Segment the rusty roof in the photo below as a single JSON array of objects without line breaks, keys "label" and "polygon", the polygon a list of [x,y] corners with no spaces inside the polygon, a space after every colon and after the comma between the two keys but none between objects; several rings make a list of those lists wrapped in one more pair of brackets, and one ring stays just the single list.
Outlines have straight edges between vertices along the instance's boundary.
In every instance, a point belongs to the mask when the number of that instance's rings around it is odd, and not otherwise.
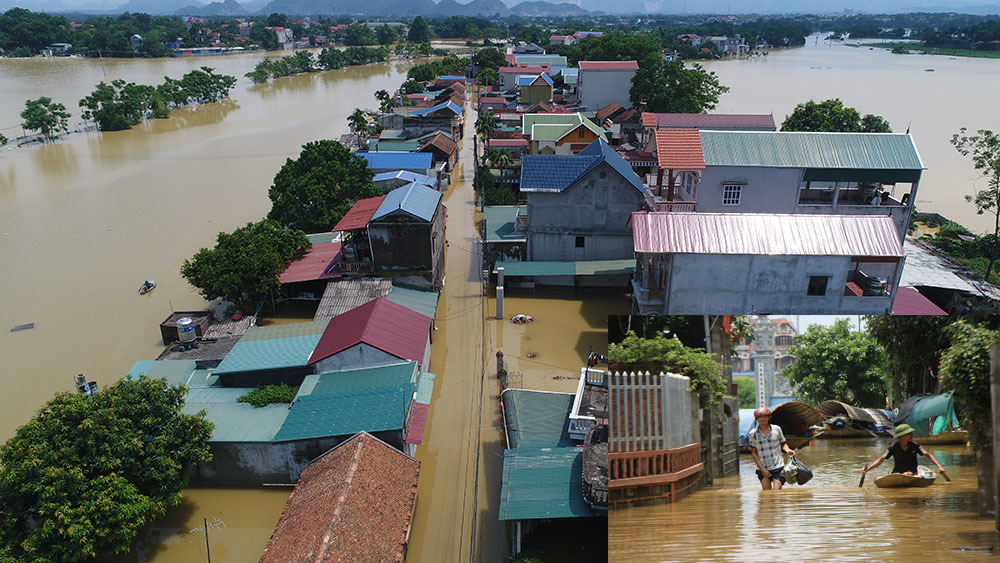
[{"label": "rusty roof", "polygon": [[807,215],[733,213],[633,212],[631,218],[635,251],[651,253],[694,254],[793,255],[814,255],[864,257],[903,258],[903,250],[895,224],[890,216]]},{"label": "rusty roof", "polygon": [[418,152],[421,152],[431,147],[436,148],[449,156],[455,153],[457,149],[457,143],[445,134],[438,132],[420,148]]},{"label": "rusty roof", "polygon": [[696,129],[679,129],[675,130],[655,130],[655,140],[658,163],[659,169],[671,169],[700,170],[706,167],[702,149],[701,137]]},{"label": "rusty roof", "polygon": [[385,196],[380,196],[372,198],[362,199],[356,202],[352,207],[335,226],[331,231],[345,231],[365,228],[370,220],[372,216],[384,200]]},{"label": "rusty roof", "polygon": [[617,103],[612,103],[595,113],[595,118],[598,123],[609,117],[623,108]]},{"label": "rusty roof", "polygon": [[776,130],[773,114],[704,114],[682,113],[660,113],[642,112],[642,123],[643,127],[657,128],[728,129],[739,130],[743,129],[766,130],[772,131]]},{"label": "rusty roof", "polygon": [[333,243],[314,245],[301,257],[291,262],[279,277],[280,284],[286,284],[300,282],[334,278],[339,276],[331,273],[341,254],[341,243],[333,241]]},{"label": "rusty roof", "polygon": [[361,432],[312,461],[303,471],[268,542],[260,559],[260,563],[325,562],[378,563],[402,561],[415,507],[420,463],[365,432]]}]

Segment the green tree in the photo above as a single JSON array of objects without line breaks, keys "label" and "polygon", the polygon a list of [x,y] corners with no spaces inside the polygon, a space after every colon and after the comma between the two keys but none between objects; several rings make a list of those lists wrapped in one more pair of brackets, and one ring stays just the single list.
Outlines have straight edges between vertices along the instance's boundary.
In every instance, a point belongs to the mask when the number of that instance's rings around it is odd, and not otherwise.
[{"label": "green tree", "polygon": [[739,402],[739,407],[742,409],[755,408],[756,402],[755,382],[753,377],[749,376],[737,376],[732,378],[737,387]]},{"label": "green tree", "polygon": [[484,160],[489,162],[490,166],[497,168],[500,172],[500,177],[503,178],[505,170],[513,165],[514,161],[511,157],[508,151],[501,149],[489,148],[484,151]]},{"label": "green tree", "polygon": [[488,47],[478,50],[473,56],[473,63],[482,70],[490,69],[496,72],[500,67],[507,66],[507,62],[504,53],[493,47]]},{"label": "green tree", "polygon": [[722,374],[722,367],[712,356],[703,350],[686,347],[677,338],[668,338],[659,332],[650,338],[643,338],[636,335],[634,331],[629,331],[621,343],[609,343],[609,359],[617,364],[616,369],[630,370],[634,369],[651,370],[658,370],[688,377],[691,381],[691,389],[699,394],[706,409],[714,410],[720,403],[727,390],[726,381]]},{"label": "green tree", "polygon": [[885,384],[882,379],[882,367],[884,363],[884,350],[874,339],[861,332],[851,331],[847,319],[839,319],[831,326],[811,325],[805,333],[794,336],[790,354],[796,358],[796,362],[782,370],[782,374],[791,381],[797,393],[805,400],[815,403],[831,400],[836,400],[859,407],[881,407],[884,403]]},{"label": "green tree", "polygon": [[418,43],[422,43],[429,42],[433,35],[430,26],[422,16],[417,16],[411,23],[409,29],[407,38],[409,42]]},{"label": "green tree", "polygon": [[495,85],[499,83],[499,75],[496,69],[491,68],[487,68],[480,73],[477,78],[478,82],[482,85]]},{"label": "green tree", "polygon": [[480,137],[484,145],[488,139],[490,134],[497,128],[497,123],[496,118],[492,112],[483,112],[479,114],[475,123],[475,128],[476,132]]},{"label": "green tree", "polygon": [[[974,168],[982,174],[987,180],[987,187],[977,191],[972,195],[966,195],[966,200],[974,204],[977,210],[977,214],[991,213],[994,217],[994,239],[1000,241],[1000,136],[989,130],[979,129],[976,135],[968,136],[966,128],[961,128],[959,132],[952,137],[951,142],[959,153],[965,156],[971,156]],[[994,245],[989,257],[989,261],[984,278],[989,280],[993,265],[1000,250],[1000,246]]]},{"label": "green tree", "polygon": [[951,340],[944,329],[954,320],[947,316],[901,316],[882,315],[865,317],[868,334],[883,346],[885,353],[884,374],[896,407],[906,399],[917,394],[935,392],[938,381],[934,374],[938,373],[941,353],[950,345]]},{"label": "green tree", "polygon": [[720,96],[730,89],[720,84],[714,72],[706,72],[698,63],[687,69],[681,61],[665,61],[660,57],[655,55],[646,58],[633,78],[630,93],[630,99],[634,107],[642,106],[645,111],[672,113],[703,113],[715,108]]},{"label": "green tree", "polygon": [[517,202],[517,197],[511,189],[503,186],[497,186],[495,185],[484,190],[483,205],[489,206],[506,205],[515,205]]},{"label": "green tree", "polygon": [[288,27],[289,21],[287,15],[283,13],[271,13],[266,20],[266,25],[269,27]]},{"label": "green tree", "polygon": [[83,108],[82,117],[96,122],[101,131],[112,131],[128,129],[142,121],[150,108],[152,92],[156,90],[149,86],[127,83],[119,78],[110,84],[101,81],[90,95],[80,100],[79,105]]},{"label": "green tree", "polygon": [[380,112],[385,113],[391,111],[394,106],[392,97],[385,89],[381,89],[375,92],[375,96],[379,104]]},{"label": "green tree", "polygon": [[255,306],[267,297],[277,294],[280,290],[279,276],[291,260],[308,250],[312,246],[301,230],[284,229],[278,221],[267,219],[238,228],[232,233],[219,232],[214,249],[201,248],[191,259],[183,261],[181,275],[208,300],[219,298],[238,304],[243,310],[254,310]]},{"label": "green tree", "polygon": [[798,104],[791,114],[782,123],[782,131],[851,132],[891,132],[888,122],[881,117],[873,114],[867,114],[863,118],[855,108],[845,106],[839,98],[833,98],[818,103],[812,100]]},{"label": "green tree", "polygon": [[0,134],[0,146],[5,146],[9,141],[7,137],[6,137],[2,134]]},{"label": "green tree", "polygon": [[165,380],[143,376],[117,382],[90,398],[80,394],[58,393],[0,449],[0,541],[7,556],[18,561],[38,561],[83,562],[128,552],[141,529],[164,514],[167,508],[179,503],[181,489],[186,483],[184,466],[211,460],[208,442],[213,425],[204,419],[204,411],[197,416],[182,413],[186,390],[181,386],[169,386]]},{"label": "green tree", "polygon": [[25,109],[20,114],[23,120],[23,127],[28,130],[35,130],[40,131],[47,141],[58,137],[58,131],[67,130],[70,115],[63,104],[54,102],[48,97],[43,96],[35,100],[27,100]]},{"label": "green tree", "polygon": [[363,110],[359,108],[356,108],[348,118],[348,123],[352,131],[353,131],[357,134],[359,146],[364,146],[368,135],[370,132],[370,125],[367,113]]},{"label": "green tree", "polygon": [[277,174],[269,191],[272,207],[267,217],[287,226],[313,232],[330,231],[358,199],[381,196],[381,191],[371,182],[374,175],[364,158],[351,153],[349,149],[337,141],[321,140],[305,144],[297,160],[288,159]]},{"label": "green tree", "polygon": [[356,22],[349,25],[345,31],[344,40],[344,44],[350,46],[361,46],[374,45],[378,43],[375,35],[371,28],[365,25]]},{"label": "green tree", "polygon": [[962,423],[969,433],[970,444],[974,450],[990,449],[989,430],[992,414],[990,396],[990,345],[1000,340],[1000,332],[973,325],[965,320],[959,320],[948,327],[948,333],[952,340],[952,345],[941,356],[941,383],[944,390],[952,390],[961,416]]},{"label": "green tree", "polygon": [[394,43],[399,39],[399,35],[393,28],[386,24],[384,24],[375,30],[375,34],[378,44],[383,45],[389,45]]},{"label": "green tree", "polygon": [[249,38],[251,43],[259,45],[266,50],[275,50],[280,48],[281,46],[274,30],[267,29],[264,25],[260,25],[257,21],[251,28]]}]

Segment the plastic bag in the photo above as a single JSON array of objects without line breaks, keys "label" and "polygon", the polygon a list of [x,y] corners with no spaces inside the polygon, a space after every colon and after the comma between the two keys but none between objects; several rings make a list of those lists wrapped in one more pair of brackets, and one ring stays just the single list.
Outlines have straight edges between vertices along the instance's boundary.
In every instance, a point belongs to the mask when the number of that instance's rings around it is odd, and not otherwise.
[{"label": "plastic bag", "polygon": [[788,482],[795,482],[796,476],[798,469],[794,462],[794,458],[790,457],[782,470],[782,475],[786,480]]},{"label": "plastic bag", "polygon": [[791,462],[796,467],[795,482],[800,485],[803,485],[813,477],[812,471],[803,462],[796,458],[792,458]]}]

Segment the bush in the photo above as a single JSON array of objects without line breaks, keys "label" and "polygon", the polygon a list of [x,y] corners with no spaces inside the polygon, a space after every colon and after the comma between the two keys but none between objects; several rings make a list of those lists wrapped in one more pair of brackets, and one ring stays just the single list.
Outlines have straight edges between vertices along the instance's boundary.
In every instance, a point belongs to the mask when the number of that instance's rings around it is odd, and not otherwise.
[{"label": "bush", "polygon": [[476,170],[473,182],[474,189],[478,191],[482,191],[484,194],[495,187],[495,178],[486,166],[482,166]]},{"label": "bush", "polygon": [[756,404],[755,391],[755,382],[753,377],[749,376],[737,376],[732,378],[738,389],[739,405],[741,409],[753,408]]},{"label": "bush", "polygon": [[490,206],[495,205],[514,205],[518,202],[516,196],[512,190],[508,188],[500,186],[487,189],[484,194],[484,205]]},{"label": "bush", "polygon": [[281,384],[277,385],[267,385],[259,387],[248,393],[240,396],[237,400],[240,402],[252,404],[255,408],[261,408],[273,403],[291,403],[298,389],[298,386],[293,387],[286,384]]},{"label": "bush", "polygon": [[973,234],[963,226],[953,221],[948,221],[941,225],[939,233],[953,236],[962,235],[969,235]]}]

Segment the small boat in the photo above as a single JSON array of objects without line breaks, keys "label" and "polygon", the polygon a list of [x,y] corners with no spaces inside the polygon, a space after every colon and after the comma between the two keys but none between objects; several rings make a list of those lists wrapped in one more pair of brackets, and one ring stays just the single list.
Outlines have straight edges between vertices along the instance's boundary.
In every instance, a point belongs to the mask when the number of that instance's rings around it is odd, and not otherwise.
[{"label": "small boat", "polygon": [[918,471],[916,475],[907,475],[895,473],[890,473],[875,479],[876,486],[880,488],[909,487],[927,487],[934,483],[936,479],[936,474],[923,466],[919,466]]},{"label": "small boat", "polygon": [[142,295],[151,292],[156,286],[155,280],[146,280],[140,287],[137,294]]}]

